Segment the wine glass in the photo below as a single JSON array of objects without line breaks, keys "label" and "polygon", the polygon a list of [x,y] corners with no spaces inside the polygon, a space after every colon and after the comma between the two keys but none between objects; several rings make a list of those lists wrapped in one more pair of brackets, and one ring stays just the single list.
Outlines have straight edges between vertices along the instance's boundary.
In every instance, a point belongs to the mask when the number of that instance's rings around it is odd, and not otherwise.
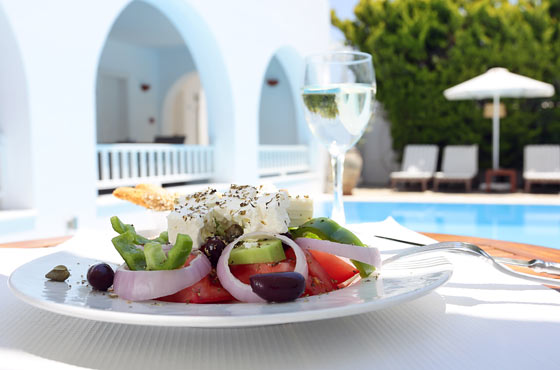
[{"label": "wine glass", "polygon": [[331,218],[344,226],[345,220],[342,193],[343,166],[345,154],[361,137],[373,113],[376,87],[372,58],[370,54],[359,52],[338,51],[312,55],[306,58],[304,86],[302,92],[306,120],[312,132],[327,149],[331,157],[331,162],[333,170],[333,182],[334,192],[332,213]]}]

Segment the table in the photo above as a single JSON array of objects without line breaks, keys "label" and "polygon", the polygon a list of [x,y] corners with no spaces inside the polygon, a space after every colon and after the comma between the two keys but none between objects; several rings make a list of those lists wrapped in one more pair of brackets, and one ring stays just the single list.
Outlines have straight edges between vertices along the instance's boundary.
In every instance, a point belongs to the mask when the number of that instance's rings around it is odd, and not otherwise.
[{"label": "table", "polygon": [[[467,269],[459,264],[448,284],[417,300],[378,312],[330,320],[263,327],[232,329],[163,328],[104,323],[63,316],[34,308],[19,301],[7,290],[5,282],[13,266],[8,263],[8,256],[17,267],[27,254],[48,253],[63,247],[41,248],[61,241],[36,241],[33,248],[0,248],[0,303],[0,368],[41,369],[138,369],[187,367],[201,369],[339,369],[344,367],[391,369],[434,369],[549,368],[556,363],[557,336],[560,331],[560,295],[550,289],[500,275],[479,260],[470,261]],[[438,240],[460,240],[476,243],[492,254],[520,258],[540,257],[560,262],[560,251],[520,244],[477,238],[426,233],[417,236],[420,243],[431,238]],[[372,226],[364,225],[363,230],[370,230]]]},{"label": "table", "polygon": [[[555,262],[560,262],[560,250],[528,244],[497,240],[486,238],[452,235],[448,234],[430,233],[425,232],[420,234],[422,234],[441,242],[446,241],[461,241],[471,243],[477,245],[494,257],[504,257],[525,260],[538,259]],[[71,239],[72,236],[57,237],[16,242],[0,244],[0,248],[42,248],[53,247]],[[519,266],[509,266],[514,270],[529,274],[537,275],[551,278],[560,279],[560,276],[543,273],[536,273],[531,269]]]},{"label": "table", "polygon": [[[479,246],[492,256],[497,257],[502,257],[525,260],[538,259],[555,262],[560,262],[560,250],[528,244],[504,241],[484,238],[433,233],[421,233],[427,236],[442,242],[445,241],[461,241],[471,243]],[[517,271],[525,273],[557,279],[560,279],[560,276],[543,273],[535,273],[532,269],[524,267],[511,265],[511,268]]]},{"label": "table", "polygon": [[493,177],[498,176],[504,176],[509,178],[510,186],[510,192],[515,192],[516,190],[517,179],[516,170],[512,169],[487,169],[485,173],[486,192],[491,192],[491,184]]}]

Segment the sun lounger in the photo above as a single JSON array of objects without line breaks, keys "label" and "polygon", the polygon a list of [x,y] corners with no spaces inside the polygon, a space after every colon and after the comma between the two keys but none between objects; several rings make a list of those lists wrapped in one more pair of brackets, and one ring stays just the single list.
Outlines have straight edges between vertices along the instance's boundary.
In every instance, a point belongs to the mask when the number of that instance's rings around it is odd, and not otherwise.
[{"label": "sun lounger", "polygon": [[398,182],[420,182],[424,192],[427,189],[428,183],[432,178],[436,169],[438,152],[439,148],[435,145],[406,145],[404,152],[404,156],[402,166],[402,170],[397,172],[392,172],[390,176],[391,180],[391,186],[395,188]]},{"label": "sun lounger", "polygon": [[472,181],[478,172],[478,145],[449,145],[444,148],[442,163],[442,171],[436,173],[434,177],[434,190],[437,191],[440,183],[464,183],[466,191],[470,192],[472,188]]},{"label": "sun lounger", "polygon": [[525,192],[530,192],[532,183],[556,183],[560,184],[560,145],[529,145],[524,148],[524,169],[523,176],[525,184]]}]

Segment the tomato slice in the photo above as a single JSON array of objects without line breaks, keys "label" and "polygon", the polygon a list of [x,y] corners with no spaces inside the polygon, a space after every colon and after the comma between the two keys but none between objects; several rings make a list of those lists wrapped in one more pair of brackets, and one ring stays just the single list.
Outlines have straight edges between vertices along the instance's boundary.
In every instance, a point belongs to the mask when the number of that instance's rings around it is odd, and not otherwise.
[{"label": "tomato slice", "polygon": [[352,265],[348,263],[339,257],[325,252],[314,250],[309,250],[315,260],[321,265],[330,277],[336,284],[340,284],[346,281],[354,276],[360,272]]},{"label": "tomato slice", "polygon": [[214,271],[197,283],[178,292],[172,295],[159,298],[157,300],[170,302],[193,303],[201,304],[208,303],[215,303],[233,301],[234,299],[227,290],[222,287]]},{"label": "tomato slice", "polygon": [[[222,287],[216,274],[214,269],[212,272],[195,284],[169,296],[161,297],[157,299],[161,301],[187,303],[213,303],[233,301],[234,299],[227,290]],[[191,254],[184,265],[188,267],[189,263],[197,256],[195,254]]]},{"label": "tomato slice", "polygon": [[[262,274],[267,273],[293,271],[295,266],[296,259],[293,251],[290,249],[286,251],[286,260],[274,263],[264,263],[240,265],[230,265],[231,273],[244,283],[249,284],[249,277],[256,274]],[[314,258],[309,252],[304,251],[308,266],[308,271],[309,275],[306,281],[306,288],[303,294],[310,296],[324,293],[332,291],[336,289],[336,283],[331,278],[325,270]]]},{"label": "tomato slice", "polygon": [[[325,270],[308,251],[304,251],[308,266],[308,278],[306,281],[306,288],[303,295],[308,295],[310,296],[326,293],[337,289],[336,284],[327,273]],[[295,266],[295,255],[292,249],[286,250],[286,256],[288,260],[292,260]]]},{"label": "tomato slice", "polygon": [[[356,273],[354,269],[344,261],[333,255],[320,256],[319,260],[327,261],[325,264],[326,268],[316,259],[312,253],[304,250],[308,266],[308,278],[306,281],[306,288],[303,295],[311,296],[326,293],[337,289],[337,283],[338,279],[333,278],[328,271],[336,276],[352,276]],[[197,283],[178,292],[172,295],[158,298],[158,300],[170,302],[195,303],[211,303],[226,302],[236,300],[221,286],[214,269],[210,274]],[[233,275],[245,284],[250,284],[249,276],[267,273],[293,271],[295,266],[296,259],[293,251],[290,249],[286,251],[286,259],[282,261],[273,263],[263,263],[236,265],[231,265],[230,268]],[[345,265],[338,266],[344,271],[336,271],[338,263],[335,258]],[[192,254],[185,264],[187,266],[194,257]],[[350,273],[346,266],[350,266]]]},{"label": "tomato slice", "polygon": [[284,272],[293,271],[295,266],[295,260],[287,259],[282,261],[273,263],[256,263],[252,264],[230,265],[230,270],[235,277],[242,282],[246,284],[250,284],[250,280],[249,277],[253,275],[277,272]]}]

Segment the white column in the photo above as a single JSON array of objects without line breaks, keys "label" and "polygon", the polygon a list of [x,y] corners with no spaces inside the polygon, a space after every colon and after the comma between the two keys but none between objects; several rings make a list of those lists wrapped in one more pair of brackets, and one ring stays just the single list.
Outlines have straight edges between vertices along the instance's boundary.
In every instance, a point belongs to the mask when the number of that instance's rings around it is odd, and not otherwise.
[{"label": "white column", "polygon": [[499,169],[499,134],[500,136],[499,121],[500,108],[499,106],[500,98],[498,95],[494,95],[493,100],[493,137],[492,135],[493,143],[493,148],[492,157],[493,169]]},{"label": "white column", "polygon": [[68,232],[68,225],[76,218],[78,228],[92,224],[96,216],[97,181],[95,113],[95,86],[98,58],[105,38],[112,22],[126,1],[122,0],[100,5],[94,2],[74,2],[70,0],[62,0],[54,3],[32,2],[33,11],[29,11],[30,3],[26,1],[2,1],[2,6],[10,20],[19,43],[19,47],[26,72],[26,80],[29,91],[29,103],[32,186],[30,192],[24,195],[34,200],[33,205],[37,211],[36,230],[43,235],[60,235]]},{"label": "white column", "polygon": [[[242,184],[258,184],[258,117],[260,97],[261,75],[255,71],[255,66],[244,62],[245,56],[240,55],[236,58],[232,57],[227,61],[231,64],[228,69],[232,71],[231,76],[231,84],[232,98],[235,103],[233,113],[226,122],[222,122],[218,125],[211,126],[215,144],[215,156],[217,176],[227,182]],[[209,103],[209,111],[212,109]],[[228,126],[226,130],[224,126]]]}]

